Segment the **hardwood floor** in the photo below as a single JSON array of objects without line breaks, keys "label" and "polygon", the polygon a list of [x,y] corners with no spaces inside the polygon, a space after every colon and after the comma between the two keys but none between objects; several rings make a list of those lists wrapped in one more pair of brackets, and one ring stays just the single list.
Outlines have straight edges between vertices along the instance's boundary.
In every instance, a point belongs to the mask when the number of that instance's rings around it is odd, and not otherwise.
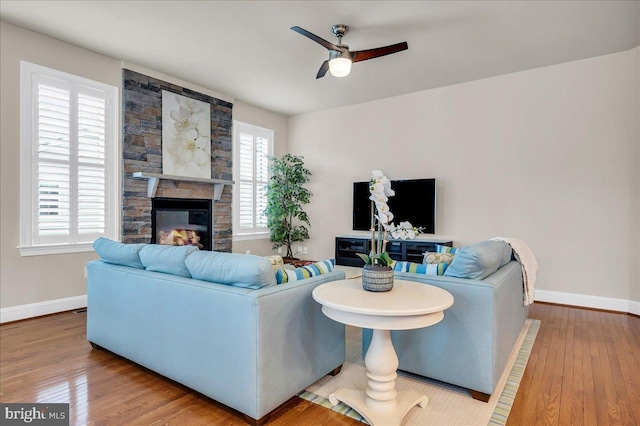
[{"label": "hardwood floor", "polygon": [[640,425],[640,318],[634,316],[545,304],[535,303],[530,310],[529,317],[541,320],[541,326],[511,411],[507,422],[507,426],[526,425]]},{"label": "hardwood floor", "polygon": [[[245,425],[241,414],[187,388],[109,352],[92,350],[85,336],[85,315],[68,312],[0,326],[0,402],[70,402],[72,425],[200,425]],[[533,304],[529,317],[541,320],[541,326],[511,412],[507,425],[555,424],[560,425],[640,425],[640,317],[543,304]],[[361,425],[361,423],[299,398],[292,398],[272,414],[269,425]]]}]

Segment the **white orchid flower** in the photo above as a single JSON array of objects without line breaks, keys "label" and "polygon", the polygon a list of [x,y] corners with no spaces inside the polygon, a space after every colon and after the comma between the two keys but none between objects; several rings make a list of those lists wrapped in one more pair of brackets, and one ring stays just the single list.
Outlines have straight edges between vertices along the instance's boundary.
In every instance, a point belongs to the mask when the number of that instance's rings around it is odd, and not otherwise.
[{"label": "white orchid flower", "polygon": [[378,204],[382,203],[386,203],[388,200],[387,196],[382,193],[372,193],[370,197],[368,198],[371,200],[375,203]]},{"label": "white orchid flower", "polygon": [[377,206],[378,210],[385,212],[389,210],[389,207],[387,203],[385,202],[378,202],[380,203],[376,203],[376,208]]},{"label": "white orchid flower", "polygon": [[370,192],[373,193],[379,193],[384,194],[384,187],[380,182],[376,181],[371,181],[370,188]]},{"label": "white orchid flower", "polygon": [[382,185],[384,193],[388,196],[392,196],[396,194],[395,193],[391,187],[391,183],[389,179],[388,178],[383,176],[382,178],[377,181],[378,183]]},{"label": "white orchid flower", "polygon": [[412,239],[422,232],[423,228],[422,227],[418,228],[413,226],[409,221],[404,221],[396,225],[391,223],[389,227],[391,235],[394,239]]},{"label": "white orchid flower", "polygon": [[374,179],[379,179],[384,177],[383,171],[375,169],[377,170],[373,170],[371,174],[373,180]]},{"label": "white orchid flower", "polygon": [[385,214],[389,212],[389,209],[388,204],[387,204],[383,202],[379,202],[381,203],[376,203],[376,208],[379,214]]},{"label": "white orchid flower", "polygon": [[391,223],[393,219],[393,214],[387,209],[388,210],[383,212],[379,211],[377,216],[380,221],[384,224],[389,224]]},{"label": "white orchid flower", "polygon": [[[382,254],[386,251],[385,247],[389,233],[393,236],[397,230],[393,222],[394,217],[389,208],[387,202],[389,196],[396,195],[391,187],[391,183],[381,170],[373,170],[369,184],[370,195],[369,199],[375,203],[375,213],[372,218],[372,231],[377,227],[381,227],[385,230],[384,234],[378,233],[376,238],[376,233],[372,232],[372,251],[371,255],[372,263],[374,258],[378,259],[376,263],[381,259]],[[382,264],[388,266],[385,260]]]}]

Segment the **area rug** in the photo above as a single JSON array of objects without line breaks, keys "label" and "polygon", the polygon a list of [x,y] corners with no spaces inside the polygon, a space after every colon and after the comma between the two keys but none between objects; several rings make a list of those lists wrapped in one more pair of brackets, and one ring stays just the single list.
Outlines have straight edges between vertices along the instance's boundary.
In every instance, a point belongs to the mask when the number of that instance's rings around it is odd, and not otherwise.
[{"label": "area rug", "polygon": [[[472,399],[467,389],[432,380],[399,370],[396,385],[397,390],[412,389],[429,397],[429,404],[425,408],[415,407],[405,416],[402,425],[462,425],[466,426],[479,425],[505,425],[540,325],[540,321],[527,319],[495,392],[487,403]],[[342,403],[332,406],[328,399],[329,394],[340,388],[366,389],[366,379],[364,362],[361,358],[361,332],[359,328],[347,326],[346,360],[340,373],[334,377],[327,375],[298,395],[305,399],[362,422],[367,423],[356,411]]]}]

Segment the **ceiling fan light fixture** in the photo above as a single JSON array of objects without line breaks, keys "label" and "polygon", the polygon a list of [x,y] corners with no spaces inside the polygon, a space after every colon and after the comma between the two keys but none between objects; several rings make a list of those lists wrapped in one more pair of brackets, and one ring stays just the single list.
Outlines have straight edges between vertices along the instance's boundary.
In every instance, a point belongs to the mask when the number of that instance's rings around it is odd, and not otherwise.
[{"label": "ceiling fan light fixture", "polygon": [[332,32],[338,39],[338,45],[334,44],[304,29],[294,25],[290,29],[308,38],[326,48],[329,52],[329,59],[324,61],[317,72],[316,79],[324,77],[328,70],[334,77],[344,77],[349,75],[352,63],[364,61],[399,52],[408,49],[407,41],[377,48],[351,52],[349,46],[342,44],[342,38],[349,30],[349,26],[342,24],[337,24],[332,27]]},{"label": "ceiling fan light fixture", "polygon": [[352,63],[351,59],[340,57],[329,60],[329,69],[331,74],[335,77],[344,77],[350,74],[351,67]]}]

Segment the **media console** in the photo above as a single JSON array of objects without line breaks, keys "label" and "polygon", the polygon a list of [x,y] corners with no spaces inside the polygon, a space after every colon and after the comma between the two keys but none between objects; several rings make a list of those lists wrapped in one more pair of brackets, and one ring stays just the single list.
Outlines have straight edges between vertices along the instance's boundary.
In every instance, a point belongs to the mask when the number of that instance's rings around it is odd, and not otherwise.
[{"label": "media console", "polygon": [[[423,239],[415,239],[411,240],[388,240],[386,250],[392,259],[399,261],[406,261],[422,263],[424,253],[430,251],[435,251],[437,245],[452,246],[452,241],[433,239],[429,240]],[[357,256],[357,252],[367,254],[371,251],[371,241],[370,237],[358,236],[342,236],[335,239],[335,259],[337,265],[361,267],[364,266],[364,261]]]}]

